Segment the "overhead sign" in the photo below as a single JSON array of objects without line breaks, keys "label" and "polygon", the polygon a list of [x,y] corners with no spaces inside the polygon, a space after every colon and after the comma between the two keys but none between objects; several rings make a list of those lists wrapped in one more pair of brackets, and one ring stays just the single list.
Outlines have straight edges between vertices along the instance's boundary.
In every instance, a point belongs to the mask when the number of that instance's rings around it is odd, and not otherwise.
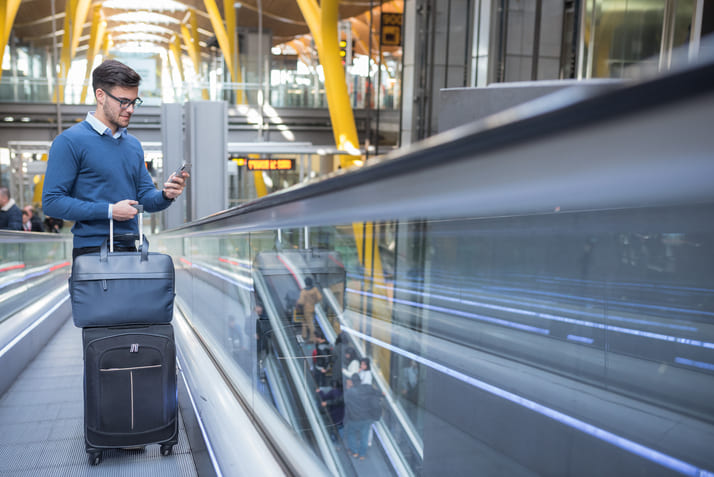
[{"label": "overhead sign", "polygon": [[293,170],[295,166],[295,159],[255,159],[247,158],[246,163],[248,170],[260,171],[265,170]]},{"label": "overhead sign", "polygon": [[402,42],[402,36],[401,32],[403,15],[398,13],[382,13],[381,18],[381,36],[380,41],[383,46],[401,46]]}]

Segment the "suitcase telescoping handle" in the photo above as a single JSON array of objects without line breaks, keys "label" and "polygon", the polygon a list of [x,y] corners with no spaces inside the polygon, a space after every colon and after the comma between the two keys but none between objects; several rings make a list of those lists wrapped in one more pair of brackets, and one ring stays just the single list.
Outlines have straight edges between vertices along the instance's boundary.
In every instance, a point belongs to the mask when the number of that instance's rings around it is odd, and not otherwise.
[{"label": "suitcase telescoping handle", "polygon": [[[140,204],[132,205],[132,206],[137,209],[138,221],[139,239],[140,247],[144,246],[143,245],[143,205]],[[109,249],[110,253],[114,253],[114,229],[113,224],[114,220],[110,218],[109,237]]]}]

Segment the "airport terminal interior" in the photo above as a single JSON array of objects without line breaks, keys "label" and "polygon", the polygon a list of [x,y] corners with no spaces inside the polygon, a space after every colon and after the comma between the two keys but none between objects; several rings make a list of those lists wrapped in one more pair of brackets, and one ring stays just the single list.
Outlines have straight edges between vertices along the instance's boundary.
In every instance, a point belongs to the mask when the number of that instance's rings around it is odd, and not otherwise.
[{"label": "airport terminal interior", "polygon": [[[0,7],[0,183],[19,207],[31,206],[39,230],[0,230],[0,473],[4,476],[624,476],[714,476],[714,1],[705,0],[129,0],[3,0]],[[86,452],[82,330],[74,325],[68,282],[72,270],[73,222],[45,214],[41,200],[50,148],[55,138],[97,109],[90,72],[108,58],[135,68],[142,79],[127,131],[141,142],[146,168],[158,189],[182,163],[191,171],[184,193],[165,211],[141,214],[150,251],[171,255],[175,270],[173,325],[176,340],[179,438],[174,447],[109,448],[96,460]],[[357,453],[348,410],[356,374],[381,397],[367,428],[367,452]],[[315,288],[321,296],[313,312],[301,304],[301,290]],[[133,399],[134,388],[116,399]]]}]

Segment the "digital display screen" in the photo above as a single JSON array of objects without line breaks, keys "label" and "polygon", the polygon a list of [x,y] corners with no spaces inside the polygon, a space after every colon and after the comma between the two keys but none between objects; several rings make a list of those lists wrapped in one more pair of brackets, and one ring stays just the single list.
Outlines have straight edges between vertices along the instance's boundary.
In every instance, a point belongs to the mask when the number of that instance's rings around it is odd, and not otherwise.
[{"label": "digital display screen", "polygon": [[248,170],[260,171],[261,170],[294,170],[294,159],[252,159],[250,158],[246,160]]}]

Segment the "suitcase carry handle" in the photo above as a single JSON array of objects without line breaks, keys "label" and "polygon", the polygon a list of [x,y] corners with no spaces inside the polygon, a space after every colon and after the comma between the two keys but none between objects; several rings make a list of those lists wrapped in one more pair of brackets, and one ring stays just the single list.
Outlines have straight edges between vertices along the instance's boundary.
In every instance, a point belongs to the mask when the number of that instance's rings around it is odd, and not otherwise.
[{"label": "suitcase carry handle", "polygon": [[[105,239],[102,244],[100,248],[100,261],[108,262],[108,257],[109,253],[113,253],[113,246],[109,247],[107,238]],[[149,243],[147,238],[144,235],[140,248],[140,261],[148,261],[148,255]]]}]

